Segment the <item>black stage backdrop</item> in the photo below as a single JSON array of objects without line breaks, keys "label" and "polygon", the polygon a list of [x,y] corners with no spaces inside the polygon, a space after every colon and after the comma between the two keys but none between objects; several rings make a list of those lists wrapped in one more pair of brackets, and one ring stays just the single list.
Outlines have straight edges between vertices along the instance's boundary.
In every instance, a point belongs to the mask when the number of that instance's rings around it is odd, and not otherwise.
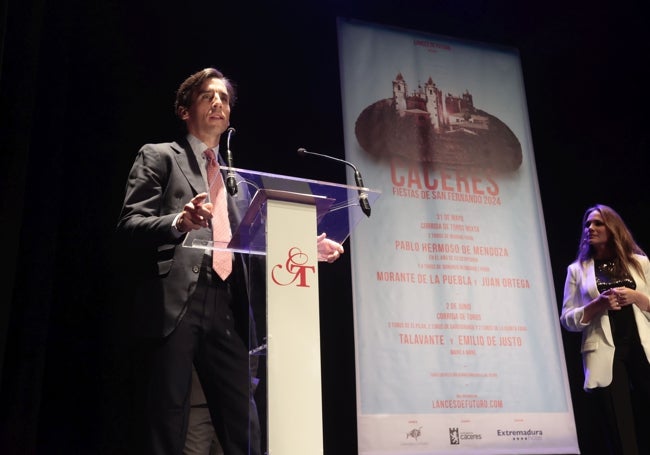
[{"label": "black stage backdrop", "polygon": [[[188,74],[207,66],[216,66],[237,83],[240,96],[231,118],[237,132],[231,143],[237,167],[344,183],[345,167],[295,155],[299,147],[344,158],[336,29],[336,16],[518,48],[520,52],[551,258],[559,306],[566,267],[576,253],[582,213],[591,203],[606,203],[621,212],[643,247],[650,250],[650,217],[646,214],[648,161],[647,89],[650,42],[647,8],[639,1],[624,0],[602,7],[598,2],[495,0],[359,0],[251,2],[151,1],[2,0],[0,14],[0,169],[3,272],[0,276],[0,453],[14,454],[119,454],[127,444],[124,429],[130,417],[124,334],[128,300],[129,255],[112,239],[127,173],[138,148],[145,142],[168,141],[181,131],[172,109],[175,88]],[[349,256],[320,271],[325,454],[331,455],[356,454],[355,367]],[[581,451],[585,454],[602,454],[603,441],[593,427],[593,414],[583,394],[578,334],[563,334]]]}]

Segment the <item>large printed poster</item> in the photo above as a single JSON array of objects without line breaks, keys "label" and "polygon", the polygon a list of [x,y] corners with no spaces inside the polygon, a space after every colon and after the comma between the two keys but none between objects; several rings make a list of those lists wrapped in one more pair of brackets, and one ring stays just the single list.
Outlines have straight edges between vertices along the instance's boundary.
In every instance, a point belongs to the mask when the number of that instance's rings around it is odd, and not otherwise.
[{"label": "large printed poster", "polygon": [[346,158],[363,170],[365,185],[383,193],[373,206],[371,217],[358,225],[351,238],[357,377],[358,442],[360,454],[579,454],[538,186],[519,56],[516,50],[339,18],[338,29]]}]

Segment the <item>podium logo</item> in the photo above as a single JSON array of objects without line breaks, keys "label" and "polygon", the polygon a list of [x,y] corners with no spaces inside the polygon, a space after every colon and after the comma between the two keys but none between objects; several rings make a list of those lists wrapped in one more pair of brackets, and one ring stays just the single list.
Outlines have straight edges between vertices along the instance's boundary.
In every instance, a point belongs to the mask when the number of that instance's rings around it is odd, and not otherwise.
[{"label": "podium logo", "polygon": [[315,273],[316,269],[314,265],[308,265],[309,261],[308,255],[303,253],[301,249],[297,247],[292,247],[287,254],[287,259],[284,264],[277,264],[272,268],[271,276],[274,283],[280,286],[286,286],[294,284],[297,287],[310,287],[307,281],[308,271]]}]

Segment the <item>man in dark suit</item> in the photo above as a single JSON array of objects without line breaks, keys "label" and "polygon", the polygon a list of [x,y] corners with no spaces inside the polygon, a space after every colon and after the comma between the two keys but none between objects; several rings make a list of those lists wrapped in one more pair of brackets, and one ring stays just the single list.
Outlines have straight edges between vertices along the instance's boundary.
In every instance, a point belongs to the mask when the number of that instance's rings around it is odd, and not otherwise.
[{"label": "man in dark suit", "polygon": [[[182,242],[196,240],[212,241],[212,233],[227,225],[234,231],[250,202],[250,194],[242,190],[233,195],[217,196],[227,200],[227,221],[219,223],[217,213],[212,211],[218,200],[210,200],[208,178],[211,153],[218,154],[221,135],[229,128],[230,113],[235,100],[234,87],[221,72],[213,68],[206,68],[188,77],[177,90],[175,106],[177,116],[186,124],[188,136],[176,142],[144,145],[138,153],[127,180],[125,197],[117,229],[132,253],[131,261],[141,260],[134,298],[134,329],[138,339],[136,384],[141,423],[135,433],[138,455],[157,454],[177,455],[182,453],[188,422],[193,363],[203,389],[216,433],[226,455],[261,455],[260,426],[253,394],[249,350],[257,345],[251,303],[259,296],[265,298],[265,283],[248,283],[250,276],[265,276],[255,271],[255,259],[260,256],[229,253],[228,274],[223,277],[213,267],[212,250],[184,247]],[[343,253],[342,245],[324,238],[324,233],[318,239],[319,259],[331,262]],[[224,195],[222,176],[217,173],[222,189]]]}]

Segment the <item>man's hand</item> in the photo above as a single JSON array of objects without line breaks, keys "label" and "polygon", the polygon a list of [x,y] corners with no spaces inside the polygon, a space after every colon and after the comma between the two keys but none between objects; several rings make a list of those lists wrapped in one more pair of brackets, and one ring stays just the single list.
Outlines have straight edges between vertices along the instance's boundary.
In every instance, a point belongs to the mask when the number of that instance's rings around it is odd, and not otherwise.
[{"label": "man's hand", "polygon": [[194,197],[185,205],[181,214],[177,221],[176,226],[180,232],[186,232],[193,230],[209,227],[210,221],[212,218],[212,203],[205,201],[207,197],[207,193],[203,192],[198,194]]},{"label": "man's hand", "polygon": [[321,233],[317,238],[318,260],[321,261],[331,263],[335,261],[344,253],[344,249],[342,245],[332,240],[328,239],[326,233]]}]

